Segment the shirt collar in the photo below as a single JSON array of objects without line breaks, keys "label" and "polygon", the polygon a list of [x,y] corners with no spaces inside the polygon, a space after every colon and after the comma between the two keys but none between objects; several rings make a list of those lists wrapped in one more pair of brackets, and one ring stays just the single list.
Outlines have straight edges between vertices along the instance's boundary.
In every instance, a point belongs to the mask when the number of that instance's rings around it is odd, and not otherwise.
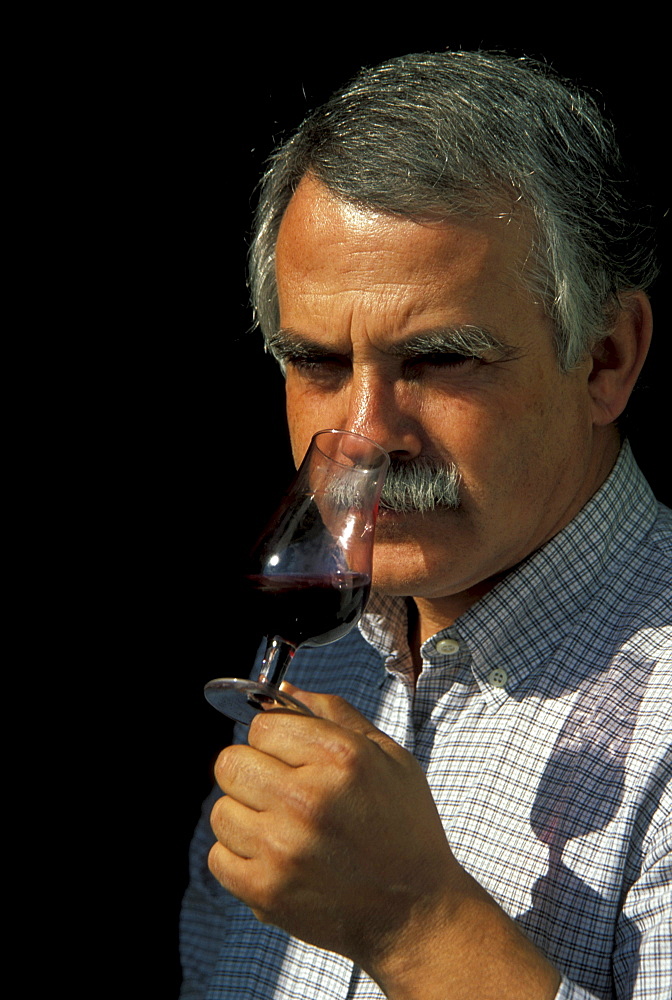
[{"label": "shirt collar", "polygon": [[[468,646],[477,682],[485,690],[493,690],[488,680],[494,669],[505,665],[507,678],[505,687],[494,692],[499,700],[511,692],[548,658],[548,653],[567,633],[568,624],[575,621],[590,602],[607,572],[647,533],[656,518],[657,502],[634,460],[629,444],[625,441],[609,477],[573,520],[547,543],[524,560],[451,626],[434,635],[422,646],[425,651],[443,637],[457,638]],[[409,672],[406,599],[373,594],[359,627],[363,637],[381,652],[389,668]]]}]

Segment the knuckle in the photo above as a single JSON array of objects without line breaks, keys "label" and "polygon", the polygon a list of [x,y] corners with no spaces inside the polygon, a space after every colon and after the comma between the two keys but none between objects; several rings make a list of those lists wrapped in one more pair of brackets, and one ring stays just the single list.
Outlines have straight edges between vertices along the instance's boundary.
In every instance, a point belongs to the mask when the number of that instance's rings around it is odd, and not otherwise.
[{"label": "knuckle", "polygon": [[222,874],[220,860],[221,851],[219,843],[216,843],[212,845],[208,854],[208,867],[211,873],[220,881],[222,881]]},{"label": "knuckle", "polygon": [[224,842],[226,838],[230,823],[230,816],[229,812],[230,804],[230,799],[225,795],[219,798],[213,806],[210,815],[210,823],[212,831],[220,842]]},{"label": "knuckle", "polygon": [[220,788],[225,789],[225,785],[231,782],[236,776],[240,774],[244,763],[244,753],[246,748],[244,746],[234,745],[226,748],[220,753],[215,764],[215,776]]},{"label": "knuckle", "polygon": [[341,782],[347,783],[360,778],[365,766],[363,750],[361,743],[354,735],[345,730],[339,730],[334,735],[329,747],[329,751],[334,769]]},{"label": "knuckle", "polygon": [[224,797],[220,797],[215,802],[210,813],[210,824],[215,834],[220,824],[222,817],[221,812],[223,800],[224,802]]},{"label": "knuckle", "polygon": [[246,901],[260,921],[267,924],[276,921],[286,906],[288,898],[291,893],[292,880],[288,878],[285,871],[266,864],[263,873],[257,873],[253,886],[250,886]]},{"label": "knuckle", "polygon": [[[298,786],[288,789],[286,803],[293,816],[297,831],[305,832],[316,829],[320,829],[328,812],[328,798],[323,788],[311,785]],[[277,845],[279,849],[283,849],[285,845],[280,840]]]},{"label": "knuckle", "polygon": [[262,711],[255,715],[250,723],[248,731],[248,741],[250,746],[257,746],[264,738],[276,723],[278,715],[283,714],[276,711]]}]

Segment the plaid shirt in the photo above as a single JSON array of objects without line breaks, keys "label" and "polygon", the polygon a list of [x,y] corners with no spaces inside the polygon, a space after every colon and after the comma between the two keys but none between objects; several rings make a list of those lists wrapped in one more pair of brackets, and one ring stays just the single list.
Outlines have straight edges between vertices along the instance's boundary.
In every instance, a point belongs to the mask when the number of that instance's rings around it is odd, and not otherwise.
[{"label": "plaid shirt", "polygon": [[[672,768],[672,517],[654,499],[625,444],[610,478],[570,524],[520,565],[455,623],[423,643],[423,667],[414,692],[403,599],[373,598],[359,629],[332,646],[300,650],[291,666],[291,680],[301,687],[340,694],[421,761],[456,857],[564,974],[557,1000],[601,998],[664,1000],[672,996],[672,815],[669,779]],[[259,924],[247,908],[224,891],[207,871],[207,852],[213,840],[208,821],[212,798],[193,841],[190,884],[183,911],[183,998],[381,1000],[381,989],[347,959],[305,944],[273,927]]]}]

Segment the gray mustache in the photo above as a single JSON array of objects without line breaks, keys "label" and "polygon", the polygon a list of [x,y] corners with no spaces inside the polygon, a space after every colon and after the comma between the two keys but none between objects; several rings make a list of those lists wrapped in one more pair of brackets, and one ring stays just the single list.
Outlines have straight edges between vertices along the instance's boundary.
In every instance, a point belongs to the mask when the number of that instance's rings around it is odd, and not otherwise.
[{"label": "gray mustache", "polygon": [[428,512],[438,508],[457,509],[460,505],[459,489],[461,481],[461,477],[455,464],[441,465],[429,459],[419,458],[414,460],[406,461],[392,460],[381,495],[380,509],[389,510],[399,513]]}]

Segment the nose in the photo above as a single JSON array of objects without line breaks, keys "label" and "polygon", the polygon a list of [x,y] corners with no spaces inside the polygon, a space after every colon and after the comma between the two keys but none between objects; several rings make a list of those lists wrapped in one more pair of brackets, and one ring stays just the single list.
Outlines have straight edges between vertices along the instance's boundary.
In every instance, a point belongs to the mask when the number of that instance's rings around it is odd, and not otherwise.
[{"label": "nose", "polygon": [[353,374],[350,387],[346,428],[370,438],[386,450],[394,459],[409,460],[418,456],[422,450],[422,438],[419,426],[409,403],[407,389],[401,381],[375,366],[362,364],[353,366]]}]

